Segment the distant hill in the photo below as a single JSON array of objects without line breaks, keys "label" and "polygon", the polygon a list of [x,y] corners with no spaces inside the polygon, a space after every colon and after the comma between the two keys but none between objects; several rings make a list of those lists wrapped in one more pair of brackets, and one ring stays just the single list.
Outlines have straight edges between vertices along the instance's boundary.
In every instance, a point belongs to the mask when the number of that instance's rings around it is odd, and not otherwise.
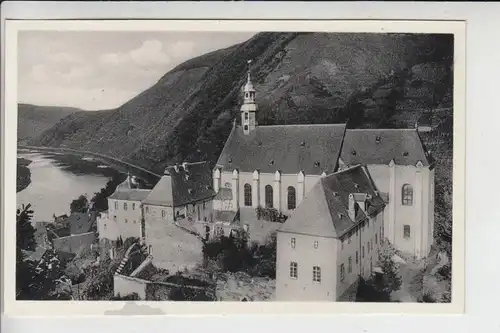
[{"label": "distant hill", "polygon": [[287,33],[260,33],[243,43],[189,60],[165,74],[157,83],[117,109],[93,112],[76,112],[61,120],[29,143],[56,147],[61,145],[109,154],[159,172],[169,163],[187,160],[206,160],[215,162],[224,144],[234,119],[239,120],[239,109],[241,101],[241,90],[246,78],[247,59],[253,59],[252,70],[259,106],[257,120],[261,124],[332,123],[348,121],[349,127],[412,127],[417,119],[437,108],[444,109],[452,106],[452,82],[453,36],[447,35]]},{"label": "distant hill", "polygon": [[39,106],[27,104],[18,104],[18,142],[32,138],[36,138],[46,130],[50,128],[63,118],[77,111],[82,111],[78,109],[67,107],[43,106]]}]

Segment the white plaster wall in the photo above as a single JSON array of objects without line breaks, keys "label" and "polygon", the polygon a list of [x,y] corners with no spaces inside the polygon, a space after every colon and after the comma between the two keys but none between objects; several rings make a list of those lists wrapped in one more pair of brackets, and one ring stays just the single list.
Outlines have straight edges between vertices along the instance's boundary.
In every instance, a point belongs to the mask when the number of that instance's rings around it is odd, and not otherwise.
[{"label": "white plaster wall", "polygon": [[[108,210],[109,220],[114,221],[116,220],[116,226],[118,237],[120,236],[124,239],[131,237],[141,237],[141,207],[140,209],[141,202],[137,201],[113,200],[109,200],[108,203],[109,208]],[[118,209],[115,208],[115,203],[119,204],[118,205]],[[127,205],[127,210],[124,209],[125,202]]]},{"label": "white plaster wall", "polygon": [[[280,203],[276,202],[273,198],[273,204],[274,208],[281,207],[281,212],[288,215],[292,212],[288,210],[288,203],[287,190],[289,186],[294,186],[296,193],[296,206],[300,204],[297,178],[298,180],[298,174],[281,174],[280,191]],[[273,187],[273,195],[275,191],[275,173],[259,173],[259,202],[260,206],[265,207],[265,188],[267,184]],[[241,172],[239,175],[239,203],[240,207],[244,207],[244,188],[245,184],[249,184],[252,188],[252,192],[255,191],[253,179],[253,173],[245,172]],[[317,182],[321,176],[311,175],[305,175],[304,186],[304,191],[306,195]],[[226,183],[232,184],[232,172],[222,172],[221,177],[221,185],[223,188]],[[252,200],[252,205],[254,205],[253,198]]]},{"label": "white plaster wall", "polygon": [[[320,237],[298,234],[287,233],[278,231],[277,236],[277,254],[276,277],[276,301],[334,301],[337,297],[335,288],[337,280],[336,272],[337,244],[337,240],[333,238]],[[290,262],[298,262],[298,275],[296,280],[290,277]],[[317,266],[321,267],[321,283],[313,282],[313,266]],[[291,238],[295,236],[296,242],[295,248],[291,248]],[[314,241],[318,241],[318,249],[314,248]]]}]

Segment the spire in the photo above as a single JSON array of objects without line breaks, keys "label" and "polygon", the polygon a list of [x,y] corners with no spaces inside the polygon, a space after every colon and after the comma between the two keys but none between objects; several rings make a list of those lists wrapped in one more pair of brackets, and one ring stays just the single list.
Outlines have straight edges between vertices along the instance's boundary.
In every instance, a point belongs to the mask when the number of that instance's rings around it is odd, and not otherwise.
[{"label": "spire", "polygon": [[254,130],[257,124],[256,119],[256,115],[257,107],[255,97],[256,92],[254,88],[253,84],[251,80],[251,66],[252,60],[248,60],[247,63],[248,64],[247,81],[244,87],[243,95],[244,93],[243,104],[241,107],[241,123],[243,128],[244,134],[249,134],[253,130]]}]

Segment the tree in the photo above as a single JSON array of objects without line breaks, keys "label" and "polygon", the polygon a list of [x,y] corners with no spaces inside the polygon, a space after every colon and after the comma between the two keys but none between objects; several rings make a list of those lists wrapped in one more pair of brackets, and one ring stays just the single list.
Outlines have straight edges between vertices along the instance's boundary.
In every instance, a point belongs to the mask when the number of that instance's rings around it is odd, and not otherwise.
[{"label": "tree", "polygon": [[16,245],[18,250],[31,251],[35,251],[36,247],[35,234],[35,230],[31,222],[33,211],[30,204],[22,208],[22,210],[18,209],[16,219]]},{"label": "tree", "polygon": [[87,197],[84,195],[80,195],[77,199],[73,200],[70,205],[70,209],[71,213],[84,213],[87,211],[89,202],[88,201]]},{"label": "tree", "polygon": [[29,205],[20,210],[18,208],[16,217],[17,229],[16,239],[17,243],[16,260],[16,299],[21,300],[45,300],[68,299],[69,295],[59,289],[60,285],[66,283],[66,278],[63,272],[64,269],[55,251],[51,249],[47,249],[39,261],[29,260],[24,251],[36,251],[36,242],[34,236],[35,231],[31,224],[31,221],[33,212]]},{"label": "tree", "polygon": [[114,279],[114,274],[118,267],[120,262],[119,260],[108,260],[110,259],[102,261],[98,266],[91,266],[85,269],[86,283],[84,289],[82,293],[84,299],[93,300],[106,299],[107,295],[112,295],[113,291]]},{"label": "tree", "polygon": [[395,254],[395,250],[388,245],[382,247],[379,253],[379,263],[383,271],[383,275],[380,279],[376,281],[375,288],[389,295],[393,292],[399,290],[401,286],[402,282],[401,277],[399,274],[399,269],[398,265],[394,262],[393,258]]}]

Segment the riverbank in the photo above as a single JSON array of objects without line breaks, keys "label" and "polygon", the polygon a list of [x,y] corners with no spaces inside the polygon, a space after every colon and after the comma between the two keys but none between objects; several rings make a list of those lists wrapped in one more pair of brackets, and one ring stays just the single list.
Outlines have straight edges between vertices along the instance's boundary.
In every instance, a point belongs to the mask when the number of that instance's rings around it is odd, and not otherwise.
[{"label": "riverbank", "polygon": [[31,161],[23,158],[17,158],[17,164],[16,185],[16,193],[21,191],[23,190],[30,185],[31,181],[31,172],[29,168],[28,167],[31,163]]}]

